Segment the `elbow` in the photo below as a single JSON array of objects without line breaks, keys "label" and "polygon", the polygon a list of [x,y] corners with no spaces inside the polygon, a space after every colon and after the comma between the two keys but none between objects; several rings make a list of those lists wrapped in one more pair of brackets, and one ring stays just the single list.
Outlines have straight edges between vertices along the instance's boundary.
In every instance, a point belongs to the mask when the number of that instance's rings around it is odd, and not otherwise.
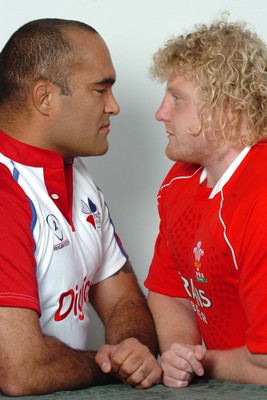
[{"label": "elbow", "polygon": [[246,371],[248,371],[247,376],[247,380],[246,378],[245,383],[260,385],[267,386],[267,354],[261,353],[257,353],[250,351],[253,350],[246,347],[245,348],[245,363],[246,361],[244,375],[246,374]]},{"label": "elbow", "polygon": [[12,382],[10,382],[1,386],[1,391],[3,394],[4,395],[10,397],[23,397],[25,396],[37,394],[37,393],[30,390],[29,390],[28,386],[20,385],[16,383]]},{"label": "elbow", "polygon": [[3,394],[4,395],[10,397],[20,397],[30,395],[32,394],[24,388],[18,385],[16,384],[18,383],[5,383],[5,384],[1,386],[1,391]]},{"label": "elbow", "polygon": [[16,367],[14,367],[15,371],[13,372],[5,373],[1,373],[0,386],[1,391],[5,396],[12,397],[18,397],[36,394],[38,394],[34,389],[32,386],[32,380],[29,376],[27,380],[26,378],[22,372],[21,377],[16,370]]}]

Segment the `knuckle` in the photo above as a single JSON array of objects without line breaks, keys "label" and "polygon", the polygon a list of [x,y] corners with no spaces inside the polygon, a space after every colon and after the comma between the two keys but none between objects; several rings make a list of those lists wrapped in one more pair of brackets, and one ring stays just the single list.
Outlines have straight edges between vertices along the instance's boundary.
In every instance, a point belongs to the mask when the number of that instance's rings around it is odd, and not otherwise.
[{"label": "knuckle", "polygon": [[127,381],[130,385],[135,386],[139,386],[137,387],[143,388],[152,386],[152,383],[150,375],[150,370],[146,368],[143,368],[139,371],[138,371],[130,376],[128,377]]},{"label": "knuckle", "polygon": [[170,350],[175,350],[176,349],[178,345],[176,343],[172,343],[170,346]]},{"label": "knuckle", "polygon": [[181,359],[180,362],[180,368],[185,371],[186,370],[189,368],[189,364],[188,364],[187,360]]},{"label": "knuckle", "polygon": [[140,365],[138,364],[142,363],[143,360],[142,359],[138,354],[135,354],[131,359],[132,366],[133,365]]},{"label": "knuckle", "polygon": [[117,369],[121,367],[121,360],[115,355],[114,355],[111,360],[111,364],[114,369]]},{"label": "knuckle", "polygon": [[169,353],[168,352],[164,352],[163,354],[162,352],[161,358],[161,362],[164,363],[168,361],[169,357]]},{"label": "knuckle", "polygon": [[147,389],[151,387],[156,383],[154,382],[149,378],[145,378],[147,379],[143,380],[139,386],[142,389]]},{"label": "knuckle", "polygon": [[142,378],[141,380],[140,376],[136,375],[132,375],[127,378],[127,383],[132,386],[136,386],[141,384],[142,382]]},{"label": "knuckle", "polygon": [[142,380],[146,379],[150,372],[148,368],[142,368],[139,373],[139,375]]},{"label": "knuckle", "polygon": [[185,370],[181,370],[183,371],[180,371],[180,379],[183,381],[188,379],[188,374]]},{"label": "knuckle", "polygon": [[138,341],[139,340],[133,337],[131,337],[124,340],[124,342],[127,342],[130,346],[130,344],[133,345],[137,345],[135,344],[140,343],[140,345],[142,344]]},{"label": "knuckle", "polygon": [[188,386],[188,381],[178,380],[180,381],[177,381],[176,387],[179,388],[183,388]]},{"label": "knuckle", "polygon": [[120,375],[124,377],[129,377],[131,375],[131,371],[130,366],[123,364],[124,365],[120,365],[119,370]]},{"label": "knuckle", "polygon": [[191,360],[195,357],[194,352],[192,350],[188,350],[186,354],[186,359]]}]

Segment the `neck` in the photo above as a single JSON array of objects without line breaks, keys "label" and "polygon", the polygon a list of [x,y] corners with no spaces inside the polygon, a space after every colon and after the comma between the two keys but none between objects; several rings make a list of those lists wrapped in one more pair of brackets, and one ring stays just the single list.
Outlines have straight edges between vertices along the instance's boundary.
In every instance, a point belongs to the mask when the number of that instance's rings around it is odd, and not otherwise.
[{"label": "neck", "polygon": [[245,147],[246,146],[241,146],[235,149],[228,144],[225,144],[215,155],[213,159],[206,162],[204,166],[206,167],[207,173],[207,187],[212,188],[214,187],[232,163]]}]

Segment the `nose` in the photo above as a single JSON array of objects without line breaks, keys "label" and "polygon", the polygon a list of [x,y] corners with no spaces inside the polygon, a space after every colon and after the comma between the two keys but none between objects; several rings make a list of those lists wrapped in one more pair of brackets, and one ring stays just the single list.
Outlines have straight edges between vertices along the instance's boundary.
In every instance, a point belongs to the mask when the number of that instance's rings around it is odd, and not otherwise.
[{"label": "nose", "polygon": [[169,122],[171,118],[170,105],[166,97],[167,96],[165,96],[160,106],[156,112],[155,115],[155,117],[158,121],[163,122]]},{"label": "nose", "polygon": [[106,105],[105,109],[105,113],[112,115],[116,115],[120,112],[120,108],[118,103],[115,98],[112,92],[111,92],[107,102]]}]

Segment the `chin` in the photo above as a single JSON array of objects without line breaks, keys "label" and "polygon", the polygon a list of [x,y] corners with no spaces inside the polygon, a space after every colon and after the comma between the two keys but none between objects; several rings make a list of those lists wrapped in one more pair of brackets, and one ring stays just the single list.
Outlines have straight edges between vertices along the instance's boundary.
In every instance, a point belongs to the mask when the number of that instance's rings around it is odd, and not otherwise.
[{"label": "chin", "polygon": [[101,156],[105,155],[108,151],[109,150],[109,146],[107,144],[107,146],[100,149],[93,154],[95,156]]},{"label": "chin", "polygon": [[109,147],[108,143],[106,143],[101,146],[90,146],[92,147],[87,149],[85,148],[84,147],[84,151],[83,155],[79,155],[82,157],[95,157],[104,155],[108,152],[109,148]]},{"label": "chin", "polygon": [[176,154],[167,147],[165,151],[165,153],[168,158],[173,161],[179,161],[179,159],[178,159]]}]

